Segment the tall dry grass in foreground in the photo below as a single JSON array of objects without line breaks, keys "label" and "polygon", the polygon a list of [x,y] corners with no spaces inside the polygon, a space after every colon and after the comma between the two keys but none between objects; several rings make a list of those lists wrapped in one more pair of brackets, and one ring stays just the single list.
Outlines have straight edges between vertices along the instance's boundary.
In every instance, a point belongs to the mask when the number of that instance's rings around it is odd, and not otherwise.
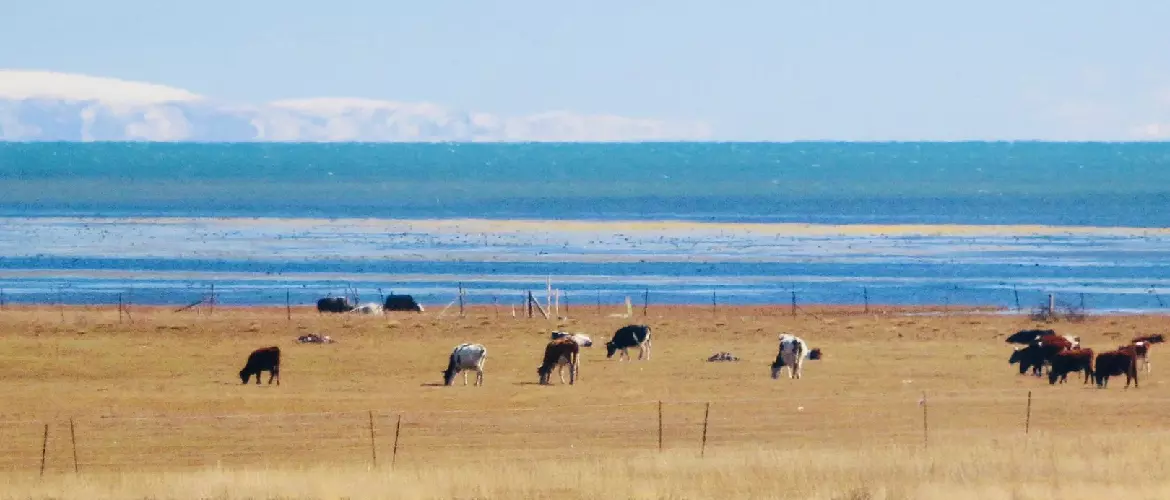
[{"label": "tall dry grass in foreground", "polygon": [[1170,498],[1170,434],[1103,434],[1088,436],[1044,435],[967,445],[949,443],[929,448],[832,449],[812,447],[758,449],[738,448],[715,450],[702,459],[692,452],[615,454],[556,461],[535,462],[518,456],[485,456],[478,462],[400,467],[392,471],[350,467],[321,467],[301,469],[226,469],[150,474],[146,473],[61,475],[38,481],[27,474],[0,476],[3,498],[207,498],[224,499],[247,498],[566,498],[708,498],[875,499],[944,499],[951,500],[1123,498],[1129,500]]}]

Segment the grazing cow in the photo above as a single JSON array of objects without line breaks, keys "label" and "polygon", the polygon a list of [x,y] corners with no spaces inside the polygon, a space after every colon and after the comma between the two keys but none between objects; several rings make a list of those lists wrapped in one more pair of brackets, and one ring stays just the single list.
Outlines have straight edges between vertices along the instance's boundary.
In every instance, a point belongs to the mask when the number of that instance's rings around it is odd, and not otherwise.
[{"label": "grazing cow", "polygon": [[1035,329],[1031,330],[1022,330],[1006,338],[1004,342],[1025,345],[1029,344],[1043,336],[1048,335],[1056,335],[1056,331],[1049,329],[1046,330]]},{"label": "grazing cow", "polygon": [[1106,388],[1110,376],[1126,375],[1126,389],[1132,381],[1136,390],[1138,386],[1137,355],[1135,349],[1131,346],[1123,346],[1116,350],[1102,353],[1096,356],[1094,374],[1098,388]]},{"label": "grazing cow", "polygon": [[278,346],[271,346],[258,349],[252,352],[247,359],[245,367],[239,373],[243,385],[247,384],[252,376],[255,375],[257,385],[261,384],[261,372],[266,371],[270,371],[270,377],[267,384],[272,384],[274,377],[278,386],[280,385],[279,367],[281,354]]},{"label": "grazing cow", "polygon": [[397,311],[424,312],[423,306],[416,301],[411,295],[391,295],[386,296],[383,306],[385,311]]},{"label": "grazing cow", "polygon": [[1094,354],[1092,350],[1087,348],[1077,348],[1059,352],[1051,359],[1051,370],[1049,373],[1049,379],[1050,385],[1056,384],[1059,379],[1059,383],[1066,383],[1067,379],[1067,374],[1073,372],[1084,372],[1084,378],[1083,384],[1088,384],[1093,374],[1093,364]]},{"label": "grazing cow", "polygon": [[329,312],[334,313],[341,313],[348,312],[354,309],[354,306],[350,305],[346,297],[328,297],[317,300],[317,309],[319,313]]},{"label": "grazing cow", "polygon": [[612,358],[615,353],[620,350],[623,354],[619,356],[619,362],[624,357],[629,360],[628,348],[633,347],[639,347],[639,360],[645,359],[650,360],[651,338],[651,330],[649,326],[645,325],[627,325],[617,330],[614,334],[611,340],[606,343],[607,351],[607,358]]},{"label": "grazing cow", "polygon": [[1151,368],[1149,358],[1149,352],[1153,344],[1165,342],[1163,334],[1155,334],[1135,337],[1131,342],[1135,349],[1138,357],[1139,369],[1143,369],[1147,374],[1151,372]]},{"label": "grazing cow", "polygon": [[564,363],[569,365],[570,378],[569,384],[573,385],[577,377],[579,352],[580,348],[578,343],[568,338],[562,338],[548,342],[546,347],[542,363],[537,370],[540,385],[548,385],[551,373],[554,368],[560,368]]},{"label": "grazing cow", "polygon": [[363,304],[354,308],[348,312],[353,313],[367,315],[379,315],[383,314],[383,306],[377,303],[372,303]]},{"label": "grazing cow", "polygon": [[781,334],[779,338],[779,351],[775,360],[771,367],[773,379],[778,379],[784,367],[788,367],[790,374],[790,378],[797,379],[801,378],[804,359],[816,360],[821,358],[821,349],[810,349],[804,339],[788,334]]},{"label": "grazing cow", "polygon": [[1020,363],[1019,372],[1021,375],[1026,374],[1029,369],[1032,369],[1034,375],[1040,377],[1045,360],[1040,346],[1035,344],[1031,344],[1023,348],[1016,348],[1009,358],[1009,364]]},{"label": "grazing cow", "polygon": [[466,371],[473,370],[477,373],[475,385],[480,387],[483,383],[483,371],[487,353],[486,348],[480,344],[463,343],[455,347],[450,355],[447,369],[443,373],[444,386],[451,386],[457,374],[463,371],[464,377],[464,386],[468,384]]}]

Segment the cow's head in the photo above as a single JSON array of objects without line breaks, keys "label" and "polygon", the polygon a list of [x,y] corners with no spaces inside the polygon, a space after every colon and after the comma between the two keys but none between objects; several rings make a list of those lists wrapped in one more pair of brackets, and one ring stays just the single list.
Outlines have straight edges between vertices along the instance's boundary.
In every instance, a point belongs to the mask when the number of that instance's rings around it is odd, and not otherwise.
[{"label": "cow's head", "polygon": [[611,358],[616,353],[617,349],[616,345],[611,341],[606,342],[607,358]]},{"label": "cow's head", "polygon": [[444,385],[449,386],[453,383],[456,373],[454,366],[450,366],[442,372],[443,377]]},{"label": "cow's head", "polygon": [[245,368],[240,371],[239,374],[242,384],[247,384],[247,383],[250,378],[251,373]]},{"label": "cow's head", "polygon": [[809,351],[808,359],[813,360],[820,360],[823,356],[822,352],[820,348],[814,348]]},{"label": "cow's head", "polygon": [[1013,351],[1013,352],[1009,358],[1009,364],[1014,364],[1022,361],[1023,357],[1023,350],[1017,347]]}]

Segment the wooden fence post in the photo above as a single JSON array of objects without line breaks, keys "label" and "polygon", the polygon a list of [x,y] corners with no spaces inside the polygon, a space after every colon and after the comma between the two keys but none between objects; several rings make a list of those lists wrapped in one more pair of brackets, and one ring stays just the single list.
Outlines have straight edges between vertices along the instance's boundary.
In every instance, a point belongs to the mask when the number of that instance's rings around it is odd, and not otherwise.
[{"label": "wooden fence post", "polygon": [[660,453],[663,449],[663,405],[661,399],[658,402],[658,449]]},{"label": "wooden fence post", "polygon": [[867,287],[863,287],[864,312],[868,314],[869,312],[869,304],[868,291]]},{"label": "wooden fence post", "polygon": [[1027,405],[1025,423],[1025,435],[1029,434],[1030,430],[1030,421],[1032,405],[1032,391],[1028,391],[1027,398]]},{"label": "wooden fence post", "polygon": [[464,289],[460,281],[458,284],[458,289],[459,311],[460,317],[463,317],[465,314]]},{"label": "wooden fence post", "polygon": [[369,410],[369,430],[370,448],[373,468],[377,468],[376,438],[374,423],[374,414],[372,410]]},{"label": "wooden fence post", "polygon": [[291,322],[291,291],[286,288],[286,319]]},{"label": "wooden fence post", "polygon": [[643,314],[644,318],[648,313],[648,299],[649,291],[647,287],[644,292]]},{"label": "wooden fence post", "polygon": [[70,419],[70,429],[72,448],[73,463],[74,467],[75,474],[79,472],[79,467],[77,453],[77,448],[75,431],[74,420],[71,416]]},{"label": "wooden fence post", "polygon": [[710,406],[712,405],[708,401],[706,404],[703,423],[701,450],[700,456],[702,459],[705,455],[705,450],[707,443],[708,430],[709,420]]},{"label": "wooden fence post", "polygon": [[398,416],[395,430],[395,434],[393,447],[392,456],[391,468],[393,468],[396,462],[396,458],[398,453],[400,432],[401,428],[402,418],[401,412]]},{"label": "wooden fence post", "polygon": [[123,298],[122,293],[118,293],[118,322],[122,324],[123,314]]},{"label": "wooden fence post", "polygon": [[42,453],[40,465],[40,476],[43,477],[45,470],[47,454],[47,443],[49,431],[49,424],[45,424],[42,445]]},{"label": "wooden fence post", "polygon": [[797,313],[797,302],[795,290],[791,291],[791,316],[795,317]]}]

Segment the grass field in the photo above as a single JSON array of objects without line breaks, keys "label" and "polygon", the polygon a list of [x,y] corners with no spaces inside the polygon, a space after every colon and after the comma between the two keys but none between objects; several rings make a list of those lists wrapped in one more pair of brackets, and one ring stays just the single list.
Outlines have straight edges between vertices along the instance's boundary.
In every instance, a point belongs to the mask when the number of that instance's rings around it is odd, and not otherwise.
[{"label": "grass field", "polygon": [[[508,309],[472,308],[463,319],[456,315],[324,316],[305,310],[250,308],[179,312],[136,307],[132,322],[107,309],[9,308],[0,312],[0,496],[15,498],[944,498],[1087,498],[1116,493],[1131,498],[1169,498],[1170,390],[1159,375],[1160,351],[1154,348],[1154,374],[1142,377],[1140,390],[1123,390],[1124,377],[1103,391],[1073,382],[1062,387],[1015,373],[1003,336],[1035,325],[1023,317],[987,314],[912,315],[811,308],[795,318],[771,307],[650,307],[647,317],[620,318],[588,309],[559,321],[512,318]],[[600,345],[584,351],[580,380],[573,386],[537,386],[535,369],[551,328],[590,333]],[[1112,348],[1137,334],[1166,333],[1165,316],[1115,316],[1049,325],[1095,349]],[[796,333],[826,353],[825,359],[808,363],[803,380],[771,380],[768,369],[781,331]],[[449,350],[464,341],[484,343],[489,350],[484,387],[439,386]],[[641,321],[654,327],[652,360],[627,362],[606,359],[602,343],[617,327]],[[282,385],[241,386],[237,373],[250,349],[278,344],[283,351]],[[321,332],[339,341],[330,345],[298,345],[293,339],[305,332]],[[737,363],[706,363],[707,355],[728,350],[744,359]],[[45,476],[39,476],[46,425]],[[708,402],[707,444],[702,439]]]}]

